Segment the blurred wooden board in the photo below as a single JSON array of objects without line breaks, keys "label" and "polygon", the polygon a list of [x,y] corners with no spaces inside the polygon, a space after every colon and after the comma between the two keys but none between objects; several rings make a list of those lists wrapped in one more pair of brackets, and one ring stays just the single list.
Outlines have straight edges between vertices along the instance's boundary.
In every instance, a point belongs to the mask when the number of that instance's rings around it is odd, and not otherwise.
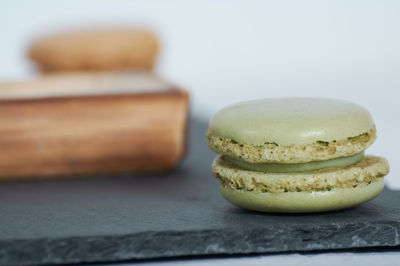
[{"label": "blurred wooden board", "polygon": [[171,169],[182,159],[185,149],[186,124],[188,109],[188,94],[168,83],[159,79],[152,75],[143,73],[117,72],[113,73],[93,73],[50,75],[33,81],[0,83],[0,179],[27,179],[35,177],[48,177],[83,174],[138,172],[157,172]]},{"label": "blurred wooden board", "polygon": [[149,176],[112,176],[99,178],[16,182],[0,183],[0,265],[32,265],[122,261],[126,260],[177,257],[183,256],[247,254],[322,250],[349,249],[371,247],[393,247],[399,245],[400,215],[400,192],[386,190],[375,200],[357,207],[341,211],[316,214],[266,214],[247,211],[232,206],[221,197],[216,179],[211,175],[210,166],[215,154],[209,151],[204,141],[207,123],[194,120],[189,129],[191,142],[187,160],[177,169],[169,174]]}]

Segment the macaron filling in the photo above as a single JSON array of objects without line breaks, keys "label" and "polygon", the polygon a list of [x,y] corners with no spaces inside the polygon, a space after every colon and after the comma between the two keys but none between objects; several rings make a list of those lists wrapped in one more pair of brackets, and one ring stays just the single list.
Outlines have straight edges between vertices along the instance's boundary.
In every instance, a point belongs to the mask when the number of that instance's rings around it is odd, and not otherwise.
[{"label": "macaron filling", "polygon": [[349,156],[336,158],[328,160],[318,161],[314,161],[306,163],[291,164],[271,163],[251,163],[244,161],[228,156],[224,156],[225,160],[233,165],[245,170],[261,172],[270,173],[288,173],[305,172],[323,169],[328,168],[342,168],[351,166],[358,163],[362,160],[364,156],[364,152],[362,152]]}]

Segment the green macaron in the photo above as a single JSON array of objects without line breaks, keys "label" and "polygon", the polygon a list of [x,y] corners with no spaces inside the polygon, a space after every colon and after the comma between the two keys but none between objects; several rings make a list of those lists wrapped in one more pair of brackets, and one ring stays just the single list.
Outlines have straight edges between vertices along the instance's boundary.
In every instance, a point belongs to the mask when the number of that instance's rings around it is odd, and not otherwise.
[{"label": "green macaron", "polygon": [[206,138],[209,147],[220,155],[213,161],[212,172],[219,179],[221,194],[233,204],[246,209],[267,212],[290,212],[294,213],[336,210],[354,206],[372,199],[382,191],[384,185],[383,178],[389,171],[388,162],[383,158],[374,156],[364,155],[364,151],[376,140],[376,129],[371,116],[365,108],[347,101],[315,98],[276,98],[244,102],[232,105],[222,109],[211,118]]}]

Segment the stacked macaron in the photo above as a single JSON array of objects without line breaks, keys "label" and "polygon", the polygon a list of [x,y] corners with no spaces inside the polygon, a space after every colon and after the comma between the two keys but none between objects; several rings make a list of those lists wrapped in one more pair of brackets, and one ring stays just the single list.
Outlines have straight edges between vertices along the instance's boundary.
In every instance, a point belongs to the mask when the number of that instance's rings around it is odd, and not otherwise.
[{"label": "stacked macaron", "polygon": [[389,171],[388,163],[384,158],[364,155],[364,150],[376,140],[376,129],[370,114],[366,109],[355,104],[339,100],[311,98],[278,98],[250,101],[228,106],[215,114],[210,121],[206,139],[209,147],[215,152],[221,154],[213,163],[212,172],[219,179],[222,195],[233,204],[246,209],[269,212],[315,212],[341,209],[357,205],[376,197],[384,187],[383,178]]}]

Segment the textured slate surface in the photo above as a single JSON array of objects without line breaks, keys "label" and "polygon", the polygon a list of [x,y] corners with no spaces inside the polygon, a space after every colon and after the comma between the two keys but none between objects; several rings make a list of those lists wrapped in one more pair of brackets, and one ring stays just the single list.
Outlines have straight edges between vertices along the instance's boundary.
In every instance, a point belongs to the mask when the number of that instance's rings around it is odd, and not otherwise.
[{"label": "textured slate surface", "polygon": [[0,265],[18,264],[23,265],[113,261],[195,255],[263,253],[287,251],[301,251],[385,246],[398,246],[400,226],[400,192],[386,190],[376,199],[359,207],[337,212],[307,215],[292,215],[264,214],[242,210],[231,205],[223,200],[219,193],[217,182],[212,176],[209,169],[211,162],[215,155],[207,149],[204,139],[206,126],[204,122],[195,121],[190,129],[191,142],[190,153],[187,160],[174,172],[164,176],[128,176],[31,182],[12,182],[0,184]]}]

